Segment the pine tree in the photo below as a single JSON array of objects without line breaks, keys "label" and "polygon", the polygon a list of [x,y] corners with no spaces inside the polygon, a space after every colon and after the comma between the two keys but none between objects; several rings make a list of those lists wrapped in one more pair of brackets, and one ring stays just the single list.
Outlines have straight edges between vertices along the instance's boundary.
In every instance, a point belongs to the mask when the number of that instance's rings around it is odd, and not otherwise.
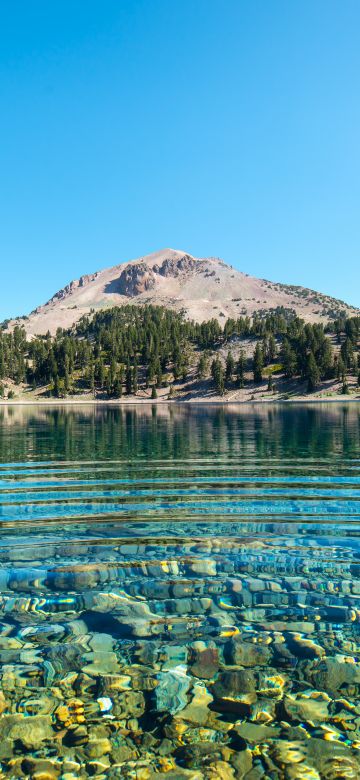
[{"label": "pine tree", "polygon": [[212,361],[211,371],[216,391],[221,395],[223,395],[225,390],[225,383],[224,370],[221,362],[218,357]]},{"label": "pine tree", "polygon": [[89,376],[89,380],[90,390],[93,396],[95,397],[95,370],[93,362],[90,367]]},{"label": "pine tree", "polygon": [[263,378],[262,373],[263,365],[264,365],[262,349],[259,343],[257,343],[254,353],[253,360],[253,369],[254,379],[255,383],[260,383]]},{"label": "pine tree", "polygon": [[156,399],[158,396],[156,386],[154,383],[152,386],[151,397],[152,399]]},{"label": "pine tree", "polygon": [[120,375],[118,374],[115,379],[114,386],[114,395],[117,399],[122,397],[122,382],[120,378]]},{"label": "pine tree", "polygon": [[346,374],[346,367],[342,357],[340,355],[337,362],[336,371],[336,375],[339,380],[341,378],[343,382],[344,382]]},{"label": "pine tree", "polygon": [[129,395],[132,393],[133,387],[133,375],[132,368],[129,363],[126,368],[125,381],[126,394]]},{"label": "pine tree", "polygon": [[325,379],[330,379],[334,377],[334,362],[333,351],[329,339],[325,338],[322,346],[320,358],[320,364],[321,376]]},{"label": "pine tree", "polygon": [[112,397],[111,396],[113,392],[113,385],[111,373],[111,370],[109,369],[106,376],[106,390],[108,397]]},{"label": "pine tree", "polygon": [[226,360],[225,377],[227,382],[231,382],[235,369],[235,364],[234,359],[232,353],[228,351]]},{"label": "pine tree", "polygon": [[58,375],[56,375],[54,380],[54,384],[53,393],[56,398],[60,398],[61,394],[60,380],[59,379]]},{"label": "pine tree", "polygon": [[208,361],[205,353],[202,353],[199,360],[197,372],[198,376],[200,379],[204,379],[206,377],[208,370]]},{"label": "pine tree", "polygon": [[275,360],[276,356],[276,342],[273,334],[272,332],[269,336],[268,343],[268,351],[269,361],[272,362]]},{"label": "pine tree", "polygon": [[341,347],[341,356],[344,363],[346,369],[351,369],[353,365],[354,357],[354,353],[352,341],[348,337]]},{"label": "pine tree", "polygon": [[117,367],[115,358],[112,356],[110,364],[109,373],[109,385],[110,385],[112,389],[115,382]]},{"label": "pine tree", "polygon": [[236,368],[237,382],[239,388],[243,388],[245,383],[245,377],[246,359],[245,352],[242,348],[240,351],[238,360]]},{"label": "pine tree", "polygon": [[103,389],[105,380],[105,368],[103,358],[99,358],[96,365],[96,378],[100,389]]},{"label": "pine tree", "polygon": [[290,345],[289,341],[286,339],[284,342],[282,350],[282,360],[284,372],[286,378],[291,378],[295,376],[297,372],[297,360],[295,352]]},{"label": "pine tree", "polygon": [[1,345],[0,347],[0,379],[6,378],[5,377],[5,364],[4,351]]},{"label": "pine tree", "polygon": [[135,363],[133,369],[133,392],[136,396],[136,394],[138,391],[138,370],[137,363]]},{"label": "pine tree", "polygon": [[261,346],[263,358],[263,364],[267,366],[270,360],[269,354],[268,339],[266,334],[265,334],[262,341],[262,346]]},{"label": "pine tree", "polygon": [[306,376],[308,383],[308,392],[312,392],[316,390],[320,380],[320,373],[318,368],[316,362],[314,355],[311,350],[307,358]]},{"label": "pine tree", "polygon": [[224,370],[222,366],[220,366],[219,372],[218,372],[216,380],[216,388],[220,395],[223,395],[225,391],[225,387]]},{"label": "pine tree", "polygon": [[153,381],[155,376],[155,370],[153,361],[151,358],[149,365],[147,366],[146,373],[146,387],[148,388]]}]

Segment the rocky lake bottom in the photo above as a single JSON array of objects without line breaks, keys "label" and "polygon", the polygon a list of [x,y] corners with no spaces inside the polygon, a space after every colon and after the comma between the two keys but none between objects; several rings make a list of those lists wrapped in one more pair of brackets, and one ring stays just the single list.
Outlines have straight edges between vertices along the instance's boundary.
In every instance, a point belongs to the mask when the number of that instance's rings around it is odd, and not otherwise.
[{"label": "rocky lake bottom", "polygon": [[360,778],[360,568],[359,545],[360,473],[360,406],[337,404],[263,407],[158,405],[153,407],[2,407],[0,415],[0,777],[63,780],[88,777],[150,780],[159,774],[170,780],[233,780],[349,780]]}]

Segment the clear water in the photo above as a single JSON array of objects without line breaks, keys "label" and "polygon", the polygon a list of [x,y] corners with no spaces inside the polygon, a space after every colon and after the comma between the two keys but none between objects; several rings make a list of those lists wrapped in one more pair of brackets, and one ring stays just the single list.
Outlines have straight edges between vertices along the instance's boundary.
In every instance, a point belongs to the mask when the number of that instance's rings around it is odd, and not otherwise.
[{"label": "clear water", "polygon": [[3,407],[0,411],[0,754],[1,776],[42,780],[95,776],[147,779],[162,773],[171,778],[246,778],[252,780],[263,778],[360,778],[359,516],[360,480],[360,407],[354,403],[310,406],[158,406],[95,408]]}]

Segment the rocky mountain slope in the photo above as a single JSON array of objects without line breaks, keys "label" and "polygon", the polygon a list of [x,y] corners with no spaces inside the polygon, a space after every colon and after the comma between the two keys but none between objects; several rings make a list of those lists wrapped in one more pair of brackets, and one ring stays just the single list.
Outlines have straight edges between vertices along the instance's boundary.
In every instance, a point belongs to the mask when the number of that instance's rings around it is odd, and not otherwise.
[{"label": "rocky mountain slope", "polygon": [[164,250],[90,274],[71,282],[28,316],[9,322],[10,329],[15,323],[23,324],[29,334],[55,333],[58,327],[68,328],[93,309],[97,310],[126,303],[163,305],[178,311],[184,311],[187,317],[199,322],[214,318],[224,323],[224,318],[244,316],[281,307],[294,310],[300,317],[310,322],[318,321],[323,323],[343,312],[348,316],[358,315],[358,310],[338,300],[303,287],[286,285],[252,277],[233,268],[217,258],[196,258],[186,252],[170,249]]}]

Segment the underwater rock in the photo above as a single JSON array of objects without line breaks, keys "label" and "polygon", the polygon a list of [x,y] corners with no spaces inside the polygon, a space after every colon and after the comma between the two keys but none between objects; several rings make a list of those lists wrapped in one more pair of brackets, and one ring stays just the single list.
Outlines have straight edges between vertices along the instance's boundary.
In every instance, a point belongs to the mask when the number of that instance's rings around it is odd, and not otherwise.
[{"label": "underwater rock", "polygon": [[242,670],[228,671],[221,673],[216,681],[211,687],[212,692],[216,701],[221,704],[222,708],[233,709],[237,707],[242,711],[244,704],[251,704],[255,702],[258,695],[271,698],[278,699],[282,697],[284,689],[287,683],[284,675],[277,674],[275,670],[269,669],[268,673],[261,670],[255,671],[248,669],[242,669]]},{"label": "underwater rock", "polygon": [[111,752],[112,747],[111,742],[108,738],[102,737],[98,737],[90,735],[89,740],[85,748],[85,752],[88,757],[92,759],[98,759]]},{"label": "underwater rock", "polygon": [[83,658],[83,662],[82,671],[90,675],[107,674],[116,673],[119,669],[119,664],[115,652],[102,651],[98,649],[91,653],[87,653]]},{"label": "underwater rock", "polygon": [[56,780],[61,771],[61,764],[59,760],[53,760],[45,758],[40,758],[26,757],[23,761],[21,767],[22,770],[25,775],[40,780]]},{"label": "underwater rock", "polygon": [[8,705],[4,695],[2,691],[0,689],[0,717],[5,710],[6,710]]},{"label": "underwater rock", "polygon": [[87,762],[86,766],[87,776],[92,776],[96,775],[100,780],[105,780],[106,776],[107,776],[107,772],[110,766],[110,760],[105,756],[100,759],[94,759],[88,762]]},{"label": "underwater rock", "polygon": [[269,748],[269,753],[276,766],[281,767],[285,765],[297,764],[305,760],[306,754],[306,747],[299,743],[289,741],[285,740],[280,740],[271,742]]},{"label": "underwater rock", "polygon": [[348,686],[355,686],[359,691],[360,683],[360,666],[353,657],[340,656],[326,658],[313,667],[306,676],[312,683],[316,685],[317,689],[321,689],[336,697],[342,692],[343,695]]},{"label": "underwater rock", "polygon": [[68,757],[64,757],[64,759],[62,763],[62,772],[65,773],[74,773],[75,775],[79,773],[81,768],[81,766],[79,762],[67,756]]},{"label": "underwater rock", "polygon": [[298,633],[293,633],[288,635],[287,640],[287,645],[294,656],[301,658],[321,658],[325,656],[325,651],[323,647],[317,643],[316,643],[308,637]]},{"label": "underwater rock", "polygon": [[77,699],[73,699],[68,701],[64,704],[59,705],[55,711],[55,717],[60,726],[67,728],[74,723],[85,723],[84,709],[84,705],[82,701]]},{"label": "underwater rock", "polygon": [[227,762],[223,761],[216,761],[213,763],[211,763],[209,769],[207,773],[208,780],[233,780],[236,776],[233,769]]},{"label": "underwater rock", "polygon": [[203,679],[213,679],[219,668],[219,651],[214,642],[208,645],[204,642],[199,642],[192,643],[191,647],[194,653],[195,659],[191,665],[190,668],[191,673],[196,677]]},{"label": "underwater rock", "polygon": [[0,724],[0,740],[7,739],[13,741],[19,741],[25,749],[35,750],[39,749],[44,741],[53,739],[54,735],[50,717],[42,716],[36,716],[25,718],[19,714],[14,715],[6,715],[1,717]]},{"label": "underwater rock", "polygon": [[284,706],[287,714],[292,720],[305,721],[313,723],[324,722],[329,719],[329,704],[331,701],[330,697],[325,693],[320,691],[314,691],[313,689],[294,695],[289,694],[284,696]]},{"label": "underwater rock", "polygon": [[320,775],[321,779],[326,778],[326,780],[341,780],[349,778],[356,780],[359,776],[360,759],[357,751],[353,753],[346,744],[341,744],[337,742],[322,739],[314,737],[310,740],[306,740],[306,762],[317,768]]},{"label": "underwater rock", "polygon": [[201,768],[205,762],[219,760],[221,759],[221,749],[218,744],[211,742],[201,742],[203,743],[192,744],[179,747],[175,752],[175,759],[188,768]]},{"label": "underwater rock", "polygon": [[139,690],[140,691],[130,691],[122,693],[114,700],[111,715],[119,720],[133,718],[139,718],[145,711],[146,706],[143,692]]},{"label": "underwater rock", "polygon": [[268,740],[275,739],[280,733],[280,728],[272,725],[270,726],[254,723],[243,721],[245,722],[238,722],[233,726],[233,730],[239,737],[252,745],[255,745]]},{"label": "underwater rock", "polygon": [[235,771],[235,776],[240,780],[250,771],[253,765],[253,760],[251,751],[249,749],[245,749],[240,751],[236,751],[231,758],[231,764]]},{"label": "underwater rock", "polygon": [[250,703],[250,708],[249,713],[250,720],[254,722],[267,724],[275,720],[276,714],[276,701],[272,699],[268,698],[258,698],[254,703]]},{"label": "underwater rock", "polygon": [[268,668],[267,672],[260,670],[257,675],[257,691],[260,695],[278,699],[282,697],[284,691],[288,685],[288,679],[284,673],[280,674],[273,668]]},{"label": "underwater rock", "polygon": [[207,722],[209,711],[209,706],[214,699],[204,685],[198,684],[194,684],[192,691],[192,697],[190,703],[181,710],[181,719],[188,722],[196,724],[203,724]]},{"label": "underwater rock", "polygon": [[187,703],[187,697],[186,695],[189,690],[191,684],[191,680],[187,675],[185,666],[180,665],[168,671],[160,672],[157,676],[158,684],[155,690],[155,694],[156,708],[158,712],[168,712],[174,714],[184,709]]},{"label": "underwater rock", "polygon": [[215,699],[227,699],[236,701],[240,694],[256,692],[257,679],[253,671],[247,670],[238,670],[234,671],[228,671],[221,673],[218,679],[212,686],[212,690]]},{"label": "underwater rock", "polygon": [[309,780],[309,778],[312,780],[322,780],[319,773],[315,768],[304,762],[303,762],[292,765],[286,765],[285,772],[284,776],[286,780]]},{"label": "underwater rock", "polygon": [[266,665],[268,663],[270,656],[270,651],[269,647],[258,644],[255,644],[243,641],[242,636],[238,637],[233,637],[228,644],[226,651],[229,656],[229,660],[231,664],[241,666],[250,667]]},{"label": "underwater rock", "polygon": [[119,740],[112,742],[111,756],[113,760],[117,763],[121,764],[132,759],[135,759],[137,754],[135,748],[128,745],[125,741],[121,744]]},{"label": "underwater rock", "polygon": [[186,744],[195,744],[199,743],[208,742],[223,743],[224,739],[224,735],[220,732],[208,727],[204,726],[191,726],[187,728],[183,738]]},{"label": "underwater rock", "polygon": [[101,676],[100,686],[101,684],[101,692],[104,694],[108,694],[111,696],[115,695],[116,692],[121,691],[131,690],[132,686],[132,678],[130,675],[122,674],[110,674],[106,673]]},{"label": "underwater rock", "polygon": [[88,733],[87,727],[83,724],[73,724],[69,726],[69,727],[63,740],[63,744],[68,747],[74,747],[81,746],[87,744],[89,738]]},{"label": "underwater rock", "polygon": [[159,746],[157,751],[159,755],[163,756],[167,756],[172,754],[173,750],[173,744],[171,740],[165,737],[161,742]]},{"label": "underwater rock", "polygon": [[48,646],[44,654],[46,661],[54,668],[54,675],[61,675],[63,676],[66,671],[82,671],[83,665],[83,651],[80,645],[74,643],[58,644],[54,643]]},{"label": "underwater rock", "polygon": [[158,650],[157,660],[161,663],[162,671],[169,670],[179,666],[184,666],[187,664],[188,656],[188,648],[184,645],[178,645],[171,644],[167,645],[162,645]]}]

